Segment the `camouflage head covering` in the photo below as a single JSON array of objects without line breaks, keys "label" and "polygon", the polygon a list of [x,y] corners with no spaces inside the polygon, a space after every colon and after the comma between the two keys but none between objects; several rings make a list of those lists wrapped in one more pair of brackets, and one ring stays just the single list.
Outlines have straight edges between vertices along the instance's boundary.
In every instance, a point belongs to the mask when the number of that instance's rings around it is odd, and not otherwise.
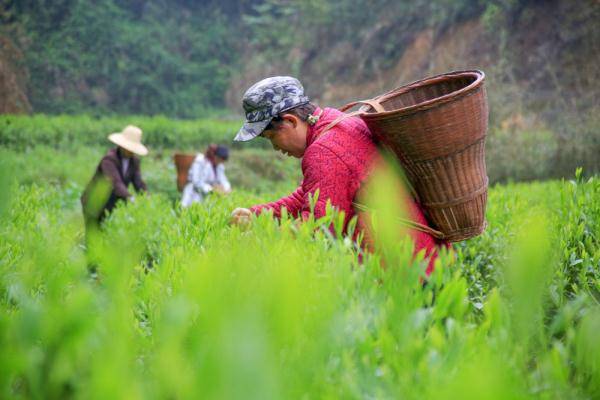
[{"label": "camouflage head covering", "polygon": [[304,95],[304,89],[300,82],[295,78],[286,76],[277,76],[264,79],[250,87],[243,96],[243,106],[246,116],[246,121],[234,139],[234,141],[247,141],[259,136],[275,116],[283,112],[304,104],[309,103],[309,98]]}]

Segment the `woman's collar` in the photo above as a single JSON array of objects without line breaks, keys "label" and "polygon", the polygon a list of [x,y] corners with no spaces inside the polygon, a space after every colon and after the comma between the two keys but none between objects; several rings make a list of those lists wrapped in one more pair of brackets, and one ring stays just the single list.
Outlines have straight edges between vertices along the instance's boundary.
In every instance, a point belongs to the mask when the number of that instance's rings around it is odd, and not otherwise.
[{"label": "woman's collar", "polygon": [[309,117],[309,119],[313,118],[314,122],[312,123],[308,123],[307,138],[307,147],[311,145],[314,141],[318,135],[318,132],[322,126],[321,120],[325,111],[319,107],[316,107],[315,111]]}]

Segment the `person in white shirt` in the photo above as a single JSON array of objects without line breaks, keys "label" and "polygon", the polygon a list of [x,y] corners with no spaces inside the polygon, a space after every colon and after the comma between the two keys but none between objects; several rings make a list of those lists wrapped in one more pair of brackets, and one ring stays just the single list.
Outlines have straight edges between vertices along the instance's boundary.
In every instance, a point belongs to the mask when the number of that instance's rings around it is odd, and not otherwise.
[{"label": "person in white shirt", "polygon": [[187,182],[183,190],[181,205],[188,208],[191,204],[198,202],[202,202],[208,193],[215,192],[227,195],[231,190],[231,186],[225,174],[225,168],[224,163],[229,159],[229,149],[225,146],[213,144],[209,146],[205,153],[197,155],[189,170]]}]

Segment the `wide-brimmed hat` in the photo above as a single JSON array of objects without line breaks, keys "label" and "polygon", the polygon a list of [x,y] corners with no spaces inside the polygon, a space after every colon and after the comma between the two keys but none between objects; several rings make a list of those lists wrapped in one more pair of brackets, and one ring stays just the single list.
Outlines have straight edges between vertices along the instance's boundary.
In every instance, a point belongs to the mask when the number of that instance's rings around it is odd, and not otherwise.
[{"label": "wide-brimmed hat", "polygon": [[309,99],[304,93],[304,89],[301,83],[295,78],[287,76],[277,76],[264,79],[256,83],[247,90],[242,99],[244,111],[246,116],[246,121],[234,139],[234,141],[247,141],[259,136],[269,124],[274,117],[281,113],[299,106],[309,103]]},{"label": "wide-brimmed hat", "polygon": [[108,139],[112,142],[123,148],[132,152],[137,155],[144,156],[148,154],[148,149],[141,143],[142,131],[141,129],[133,125],[129,125],[124,128],[122,132],[113,133],[108,136]]}]

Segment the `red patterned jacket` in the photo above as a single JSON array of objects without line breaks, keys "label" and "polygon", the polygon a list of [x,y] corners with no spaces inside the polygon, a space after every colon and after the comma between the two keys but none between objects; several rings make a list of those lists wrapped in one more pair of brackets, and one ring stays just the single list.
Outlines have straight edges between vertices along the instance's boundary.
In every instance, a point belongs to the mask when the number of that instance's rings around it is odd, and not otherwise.
[{"label": "red patterned jacket", "polygon": [[[301,163],[303,178],[301,185],[290,195],[274,202],[253,206],[250,210],[257,214],[266,209],[271,209],[278,219],[281,214],[281,210],[284,206],[290,215],[307,219],[310,213],[309,196],[319,189],[320,193],[314,211],[316,218],[324,216],[326,211],[326,203],[329,198],[332,205],[345,212],[345,230],[349,221],[356,213],[353,205],[357,192],[374,167],[379,157],[376,147],[372,140],[370,131],[360,118],[346,118],[326,132],[321,134],[325,127],[343,113],[333,108],[325,108],[317,123],[309,127],[307,135],[307,146]],[[437,256],[436,245],[440,244],[429,234],[411,229],[408,231],[415,243],[415,254],[425,248],[425,255],[430,257],[427,274],[431,273],[434,261]],[[413,221],[423,224],[428,224],[419,206],[413,200],[408,200],[407,209]]]}]

